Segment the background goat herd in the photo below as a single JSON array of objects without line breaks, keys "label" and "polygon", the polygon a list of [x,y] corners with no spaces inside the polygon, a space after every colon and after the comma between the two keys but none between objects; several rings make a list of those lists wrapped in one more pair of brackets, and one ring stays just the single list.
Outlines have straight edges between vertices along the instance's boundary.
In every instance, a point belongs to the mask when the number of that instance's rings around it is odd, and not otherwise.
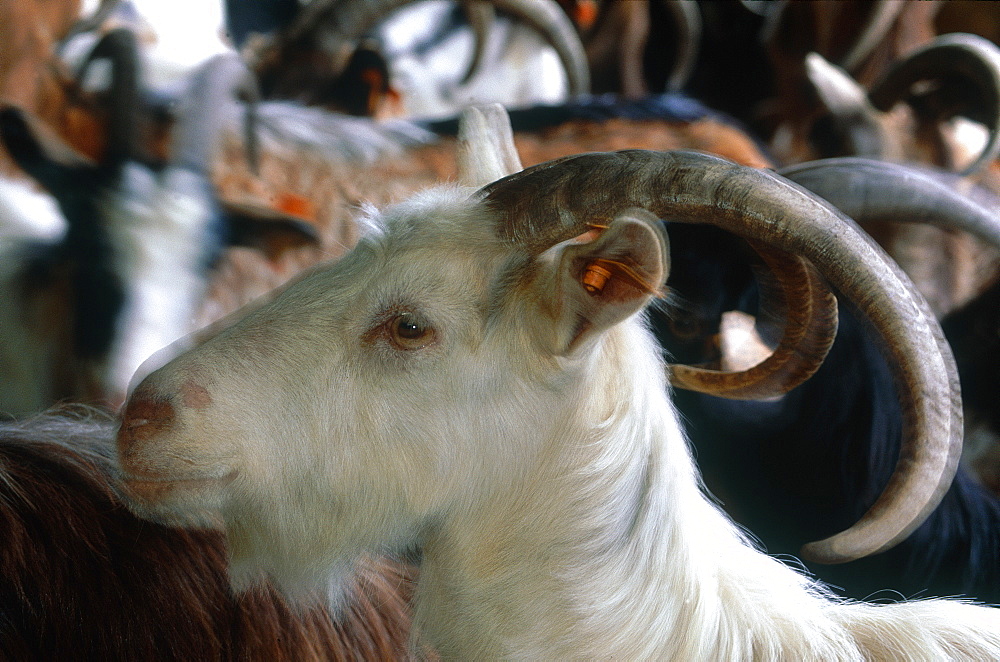
[{"label": "background goat herd", "polygon": [[389,660],[393,659],[1000,660],[1000,223],[1000,4],[974,1],[442,0],[214,0],[184,5],[153,0],[0,0],[0,660]]}]

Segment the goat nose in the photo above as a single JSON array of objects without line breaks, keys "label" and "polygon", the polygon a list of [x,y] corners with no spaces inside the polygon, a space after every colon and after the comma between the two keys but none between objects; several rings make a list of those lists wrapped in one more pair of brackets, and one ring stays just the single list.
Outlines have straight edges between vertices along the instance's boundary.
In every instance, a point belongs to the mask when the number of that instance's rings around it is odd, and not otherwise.
[{"label": "goat nose", "polygon": [[139,386],[129,399],[124,411],[118,438],[119,447],[124,449],[134,444],[140,444],[162,433],[168,432],[174,424],[176,412],[169,400],[158,393],[148,384],[144,383]]}]

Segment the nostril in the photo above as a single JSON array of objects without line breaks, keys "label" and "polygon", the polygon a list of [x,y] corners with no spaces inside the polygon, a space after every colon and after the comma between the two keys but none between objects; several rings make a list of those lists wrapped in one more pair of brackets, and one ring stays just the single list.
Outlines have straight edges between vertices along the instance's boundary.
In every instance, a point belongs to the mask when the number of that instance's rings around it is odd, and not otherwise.
[{"label": "nostril", "polygon": [[146,441],[152,437],[169,430],[173,424],[175,417],[175,409],[167,399],[143,392],[137,391],[130,399],[125,409],[119,434],[119,444],[126,445],[136,442]]}]

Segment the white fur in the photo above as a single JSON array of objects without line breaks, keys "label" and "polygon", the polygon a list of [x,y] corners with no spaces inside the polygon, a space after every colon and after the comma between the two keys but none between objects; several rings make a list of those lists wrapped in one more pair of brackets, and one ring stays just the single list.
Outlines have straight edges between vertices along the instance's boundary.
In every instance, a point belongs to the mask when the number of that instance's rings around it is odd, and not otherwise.
[{"label": "white fur", "polygon": [[39,190],[32,184],[24,180],[0,177],[0,251],[9,245],[28,239],[35,240],[55,240],[65,232],[65,220],[52,196]]},{"label": "white fur", "polygon": [[[111,226],[118,259],[116,271],[127,285],[125,309],[120,316],[119,329],[105,375],[105,389],[114,402],[123,402],[129,384],[142,378],[159,365],[146,359],[188,334],[195,326],[195,317],[206,293],[208,270],[206,262],[206,231],[217,212],[213,207],[214,199],[205,177],[180,168],[169,168],[158,183],[148,170],[130,163],[126,168],[123,190],[108,203],[107,217]],[[160,356],[163,363],[170,357]]]},{"label": "white fur", "polygon": [[[235,580],[244,583],[266,572],[292,592],[319,585],[337,585],[363,553],[420,548],[424,552],[414,609],[418,631],[446,659],[893,660],[1000,659],[1000,611],[944,601],[872,606],[839,602],[796,572],[754,549],[703,492],[667,390],[660,352],[641,315],[634,315],[567,353],[552,353],[553,325],[564,304],[555,281],[546,281],[557,248],[534,260],[493,234],[491,215],[462,188],[426,192],[368,221],[373,230],[340,262],[323,266],[291,286],[276,301],[150,376],[145,387],[174,404],[170,430],[123,453],[125,471],[153,469],[171,482],[201,479],[136,501],[136,508],[154,517],[200,523],[223,522],[229,535]],[[403,310],[436,328],[436,341],[418,350],[401,350],[392,343],[385,324]],[[200,389],[211,395],[188,407],[184,400]]]},{"label": "white fur", "polygon": [[[495,219],[465,187],[428,190],[382,213],[369,209],[364,238],[341,261],[319,267],[234,326],[152,374],[141,387],[152,402],[169,403],[169,421],[125,415],[120,445],[135,509],[157,519],[227,528],[234,581],[242,585],[269,574],[291,593],[325,585],[335,597],[359,559],[367,553],[421,549],[424,557],[414,603],[417,632],[446,659],[909,660],[1000,659],[1000,611],[956,602],[934,601],[874,606],[838,601],[806,578],[755,549],[704,493],[669,395],[660,349],[633,305],[614,299],[601,305],[621,311],[581,332],[575,321],[580,284],[564,277],[562,256],[587,245],[571,240],[533,257],[495,235]],[[415,346],[401,344],[391,332],[399,315],[434,331]],[[497,171],[500,155],[466,160],[462,180],[471,183]],[[463,136],[475,141],[477,115],[470,112]],[[150,494],[141,485],[149,476],[158,481]],[[615,236],[614,224],[593,246]],[[484,150],[504,147],[483,139]]]}]

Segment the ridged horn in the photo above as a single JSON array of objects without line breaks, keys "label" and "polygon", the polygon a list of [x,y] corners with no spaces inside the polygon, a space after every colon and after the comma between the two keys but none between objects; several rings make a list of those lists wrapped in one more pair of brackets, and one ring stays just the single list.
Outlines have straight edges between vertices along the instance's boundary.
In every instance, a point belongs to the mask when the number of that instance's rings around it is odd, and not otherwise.
[{"label": "ridged horn", "polygon": [[777,172],[827,200],[848,216],[862,224],[884,222],[907,222],[928,224],[951,230],[961,230],[993,246],[1000,247],[1000,216],[997,211],[981,204],[949,185],[955,175],[915,167],[856,157],[842,157],[815,161],[786,167]]},{"label": "ridged horn", "polygon": [[784,320],[783,334],[777,348],[760,363],[741,371],[721,371],[704,367],[675,364],[670,367],[671,383],[677,387],[731,399],[762,399],[786,393],[810,378],[822,364],[835,339],[838,326],[838,308],[836,299],[808,261],[784,252],[771,250],[755,241],[750,244],[769,267],[773,282],[762,286],[761,299],[770,318]]},{"label": "ridged horn", "polygon": [[961,173],[966,174],[977,172],[1000,155],[1000,49],[990,41],[976,35],[956,33],[941,36],[925,46],[911,53],[893,65],[873,87],[869,94],[870,101],[878,110],[886,111],[898,102],[907,98],[914,83],[926,80],[949,80],[955,76],[962,82],[953,89],[972,84],[983,106],[973,119],[982,122],[989,131],[989,138],[981,153]]},{"label": "ridged horn", "polygon": [[928,306],[905,275],[857,225],[825,201],[780,176],[695,152],[654,152],[631,150],[622,152],[578,155],[534,166],[484,187],[479,194],[498,216],[497,235],[533,254],[585,232],[591,225],[606,223],[621,208],[640,207],[669,222],[708,223],[775,250],[804,257],[869,319],[881,339],[897,377],[904,414],[904,435],[898,465],[884,492],[857,524],[831,537],[805,546],[802,555],[821,563],[841,563],[888,549],[909,535],[939,503],[955,475],[962,442],[962,416],[957,370],[944,337]]}]

